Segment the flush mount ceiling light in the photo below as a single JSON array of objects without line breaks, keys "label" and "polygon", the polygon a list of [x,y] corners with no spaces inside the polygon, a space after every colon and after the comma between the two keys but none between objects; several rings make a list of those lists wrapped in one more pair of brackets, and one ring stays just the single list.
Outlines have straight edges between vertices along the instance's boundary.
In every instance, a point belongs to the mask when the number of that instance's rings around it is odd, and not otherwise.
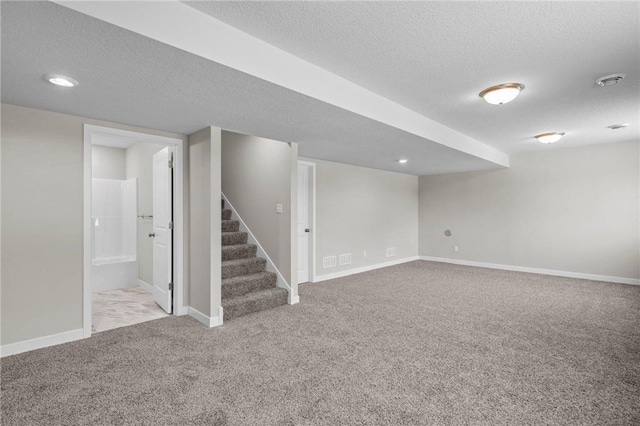
[{"label": "flush mount ceiling light", "polygon": [[622,80],[626,77],[626,74],[612,74],[610,75],[605,76],[598,78],[595,82],[596,84],[602,87],[611,86],[616,84]]},{"label": "flush mount ceiling light", "polygon": [[399,162],[397,163],[404,164],[408,162],[408,159],[400,159],[396,161]]},{"label": "flush mount ceiling light", "polygon": [[80,83],[74,79],[63,75],[55,74],[47,74],[43,76],[44,80],[55,85],[66,87],[75,87]]},{"label": "flush mount ceiling light", "polygon": [[614,130],[621,130],[625,129],[630,125],[626,124],[616,124],[608,126],[609,129]]},{"label": "flush mount ceiling light", "polygon": [[490,87],[480,92],[479,96],[483,98],[487,103],[495,105],[502,105],[512,101],[519,95],[520,91],[524,89],[524,85],[517,83],[507,83]]},{"label": "flush mount ceiling light", "polygon": [[538,141],[542,143],[549,144],[557,142],[561,137],[565,135],[565,133],[563,132],[546,132],[548,133],[544,133],[536,135],[535,138],[539,140]]}]

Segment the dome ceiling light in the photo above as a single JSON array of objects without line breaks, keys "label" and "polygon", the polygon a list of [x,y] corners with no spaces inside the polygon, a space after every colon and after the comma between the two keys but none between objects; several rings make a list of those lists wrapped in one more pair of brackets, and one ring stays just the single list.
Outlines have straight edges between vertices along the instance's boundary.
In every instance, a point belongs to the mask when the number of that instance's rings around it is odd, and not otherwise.
[{"label": "dome ceiling light", "polygon": [[45,74],[43,77],[45,81],[47,81],[52,84],[63,87],[75,87],[80,83],[74,79],[63,75],[55,74]]},{"label": "dome ceiling light", "polygon": [[501,84],[484,89],[479,95],[481,97],[490,104],[497,105],[503,105],[515,99],[524,88],[524,85],[519,83],[508,83],[504,84]]},{"label": "dome ceiling light", "polygon": [[565,135],[565,133],[563,132],[549,132],[545,133],[542,133],[535,136],[536,139],[540,142],[546,144],[551,144],[557,142],[561,137]]}]

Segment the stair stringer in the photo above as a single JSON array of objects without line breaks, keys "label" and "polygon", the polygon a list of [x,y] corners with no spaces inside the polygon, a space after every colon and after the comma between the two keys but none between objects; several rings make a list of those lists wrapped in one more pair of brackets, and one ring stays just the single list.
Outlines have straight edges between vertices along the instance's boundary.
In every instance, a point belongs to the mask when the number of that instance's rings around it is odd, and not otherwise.
[{"label": "stair stringer", "polygon": [[292,291],[290,286],[258,241],[242,219],[224,193],[221,193],[226,204],[232,212],[231,219],[240,221],[239,230],[248,234],[248,243],[253,244],[257,246],[257,251],[256,256],[266,259],[266,270],[275,273],[277,277],[276,286],[287,290],[288,294],[288,304],[295,304],[299,302],[299,297],[292,299]]}]

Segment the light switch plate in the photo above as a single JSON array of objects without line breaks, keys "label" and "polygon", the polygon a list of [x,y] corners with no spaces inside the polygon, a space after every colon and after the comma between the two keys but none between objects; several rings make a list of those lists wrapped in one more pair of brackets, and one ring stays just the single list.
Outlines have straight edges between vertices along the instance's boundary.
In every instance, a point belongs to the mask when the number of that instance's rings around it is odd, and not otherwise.
[{"label": "light switch plate", "polygon": [[278,214],[282,214],[283,212],[283,204],[279,203],[277,204],[276,205],[276,213]]}]

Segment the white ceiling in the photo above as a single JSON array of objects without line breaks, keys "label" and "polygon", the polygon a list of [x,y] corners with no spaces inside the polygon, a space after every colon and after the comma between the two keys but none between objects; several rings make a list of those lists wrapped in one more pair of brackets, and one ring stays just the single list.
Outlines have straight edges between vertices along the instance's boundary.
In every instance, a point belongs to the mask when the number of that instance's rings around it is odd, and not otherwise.
[{"label": "white ceiling", "polygon": [[[609,3],[608,8],[595,3],[397,3],[285,3],[205,3],[189,5],[403,105],[483,143],[510,153],[638,139],[639,78],[638,3]],[[189,133],[211,124],[233,131],[300,143],[300,155],[417,175],[495,168],[497,164],[286,88],[52,3],[2,2],[2,102],[22,105],[180,133]],[[509,81],[523,82],[527,87],[516,101],[502,107],[489,106],[476,95],[484,86]],[[42,82],[42,75],[49,72],[67,74],[81,82],[70,91]],[[568,132],[563,141],[548,147],[530,139],[535,133],[558,129]],[[596,77],[617,71],[628,75],[620,85],[604,89],[592,85]],[[497,26],[495,21],[511,9],[517,16],[506,28]],[[614,132],[605,127],[618,122],[629,122],[630,129]],[[404,167],[393,161],[403,156],[412,160]],[[483,17],[490,23],[481,26]]]},{"label": "white ceiling", "polygon": [[[527,152],[627,140],[639,140],[640,134],[640,2],[508,1],[474,2],[425,1],[419,2],[186,2],[191,6],[250,34],[474,138],[508,153]],[[520,97],[507,106],[492,106],[482,101],[477,94],[484,88],[505,82],[519,82],[526,86]],[[532,139],[534,135],[547,131],[564,131],[568,134],[557,145],[545,146]],[[626,79],[616,87],[602,88],[593,83],[598,77],[616,72],[627,73]],[[613,132],[606,127],[618,123],[630,123],[629,130]]]}]

